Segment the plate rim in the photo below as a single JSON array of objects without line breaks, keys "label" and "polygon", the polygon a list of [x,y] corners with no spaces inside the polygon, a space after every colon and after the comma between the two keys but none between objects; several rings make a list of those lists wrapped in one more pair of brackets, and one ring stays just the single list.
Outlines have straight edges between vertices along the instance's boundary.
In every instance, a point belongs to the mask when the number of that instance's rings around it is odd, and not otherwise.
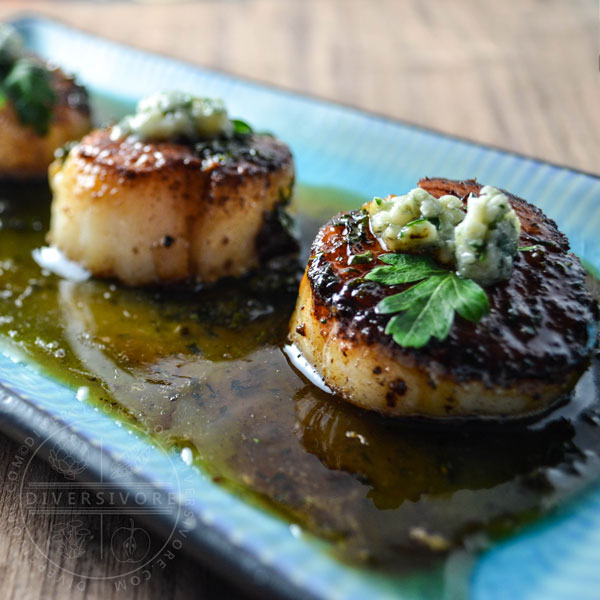
[{"label": "plate rim", "polygon": [[[117,48],[149,59],[155,57],[206,73],[212,73],[235,82],[240,81],[266,91],[275,92],[282,95],[308,100],[334,108],[338,108],[391,125],[426,133],[446,140],[462,142],[476,148],[494,151],[500,154],[531,162],[537,167],[548,166],[576,175],[583,175],[600,182],[600,175],[579,170],[533,157],[432,129],[398,119],[388,117],[352,106],[270,84],[216,69],[208,68],[193,62],[133,46],[104,37],[44,15],[40,16],[26,12],[16,14],[5,21],[19,26],[26,27],[31,24],[47,24],[80,34],[88,38],[101,40]],[[210,551],[194,548],[200,538],[195,538],[191,553],[188,547],[187,552],[199,558],[204,564],[208,564],[222,575],[231,574],[230,565],[243,574],[254,591],[263,591],[274,597],[283,597],[292,599],[309,597],[309,591],[301,585],[296,586],[275,569],[263,564],[250,552],[246,553],[254,564],[251,568],[235,557],[242,549],[229,544],[222,558],[225,559],[222,569],[219,561],[215,559],[216,565],[212,565]],[[27,399],[9,390],[0,381],[0,402],[7,394],[29,408],[35,410],[39,416],[44,418],[47,426],[52,426],[57,421],[50,413],[28,402]],[[560,516],[561,508],[528,525],[528,529],[543,524],[547,527]],[[589,482],[589,486],[577,494],[577,499],[569,500],[565,506],[571,507],[580,497],[589,492],[589,488],[598,482]],[[266,582],[263,588],[256,580],[256,568],[269,574],[263,578]],[[6,434],[5,421],[0,419],[0,427]],[[9,436],[17,440],[23,439],[8,432]],[[17,418],[13,422],[24,429],[24,424],[19,425]],[[82,435],[83,440],[89,444],[89,439]],[[51,377],[42,371],[38,371],[45,377]],[[61,421],[64,426],[68,426],[68,421]],[[516,535],[522,534],[521,529]],[[516,537],[512,535],[508,539]]]},{"label": "plate rim", "polygon": [[596,173],[554,161],[544,159],[534,155],[510,149],[499,145],[486,143],[466,136],[451,133],[405,119],[391,116],[345,102],[324,97],[314,93],[300,91],[257,78],[236,74],[221,68],[209,66],[163,52],[147,49],[110,38],[69,23],[57,17],[45,15],[41,13],[37,14],[33,11],[23,10],[11,15],[4,21],[16,26],[26,26],[30,22],[44,22],[114,45],[127,51],[156,57],[191,68],[248,84],[266,91],[270,90],[296,98],[310,100],[335,108],[341,108],[360,115],[369,117],[377,121],[399,126],[452,141],[458,141],[483,150],[492,150],[505,155],[530,161],[539,166],[546,165],[562,170],[600,180],[600,171]]}]

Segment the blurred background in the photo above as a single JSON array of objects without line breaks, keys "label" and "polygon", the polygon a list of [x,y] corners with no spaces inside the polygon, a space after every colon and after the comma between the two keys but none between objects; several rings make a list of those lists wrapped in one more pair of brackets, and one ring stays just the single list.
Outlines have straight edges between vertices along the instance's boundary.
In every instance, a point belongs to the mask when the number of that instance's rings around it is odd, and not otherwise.
[{"label": "blurred background", "polygon": [[491,0],[287,0],[206,0],[181,2],[152,0],[133,2],[59,0],[51,1],[1,0],[0,20],[23,12],[43,14],[109,38],[205,66],[328,99],[583,170],[599,173],[600,128],[599,9],[597,0],[518,0],[502,2]]},{"label": "blurred background", "polygon": [[[507,3],[494,0],[263,0],[140,1],[134,2],[62,0],[49,1],[1,0],[0,21],[28,14],[43,15],[108,38],[211,68],[348,105],[600,175],[600,136],[599,9],[597,0],[515,0]],[[98,580],[79,590],[75,583],[49,576],[44,565],[34,567],[28,558],[33,551],[32,542],[19,534],[8,515],[17,502],[16,493],[0,487],[0,595],[1,599],[124,598],[219,598],[240,597],[228,584],[181,555],[145,582],[116,591],[110,580]],[[0,437],[0,477],[5,481],[11,459],[19,446]],[[37,481],[58,481],[60,477],[44,464],[36,463],[29,476]],[[30,523],[38,532],[37,544],[52,551],[48,521]],[[106,561],[77,567],[100,577],[111,577],[113,565]]]}]

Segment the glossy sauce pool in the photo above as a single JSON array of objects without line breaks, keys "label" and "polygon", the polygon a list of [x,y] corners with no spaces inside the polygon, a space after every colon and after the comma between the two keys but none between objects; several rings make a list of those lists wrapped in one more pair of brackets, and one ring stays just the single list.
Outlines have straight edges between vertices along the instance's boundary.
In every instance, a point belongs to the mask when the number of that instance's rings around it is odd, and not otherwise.
[{"label": "glossy sauce pool", "polygon": [[[426,564],[456,547],[475,551],[552,509],[600,475],[600,406],[598,390],[600,371],[595,360],[579,383],[571,401],[536,423],[506,426],[461,424],[433,428],[413,423],[390,421],[358,410],[319,390],[289,363],[283,349],[302,265],[292,262],[240,282],[226,283],[204,291],[124,289],[110,282],[90,281],[76,284],[41,270],[31,258],[32,250],[44,244],[50,198],[46,185],[1,185],[0,189],[0,337],[58,380],[74,387],[87,386],[91,401],[116,405],[124,419],[135,419],[147,432],[162,430],[161,437],[176,446],[193,448],[196,462],[219,483],[333,543],[334,551],[346,560],[396,571]],[[296,197],[301,216],[304,260],[319,225],[340,209],[358,205],[363,201],[328,190],[301,188]]]}]

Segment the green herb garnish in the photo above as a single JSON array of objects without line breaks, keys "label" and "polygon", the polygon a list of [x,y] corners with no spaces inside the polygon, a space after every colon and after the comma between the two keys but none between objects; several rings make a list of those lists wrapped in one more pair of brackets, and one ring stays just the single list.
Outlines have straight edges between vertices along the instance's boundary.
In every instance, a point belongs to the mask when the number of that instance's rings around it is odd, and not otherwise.
[{"label": "green herb garnish", "polygon": [[348,263],[350,265],[361,264],[365,264],[369,263],[373,261],[373,255],[372,251],[368,250],[363,253],[351,255],[349,258]]},{"label": "green herb garnish", "polygon": [[405,228],[409,228],[417,224],[423,223],[425,222],[429,222],[429,219],[425,218],[419,218],[411,221],[406,224],[403,229]]},{"label": "green herb garnish", "polygon": [[461,317],[476,323],[489,312],[489,302],[484,289],[472,280],[461,278],[453,272],[436,264],[431,258],[419,255],[397,254],[388,254],[378,257],[384,262],[391,266],[377,267],[368,273],[365,279],[387,285],[420,282],[404,291],[386,298],[379,302],[375,308],[376,312],[382,314],[402,313],[393,316],[387,324],[385,333],[391,335],[399,346],[419,348],[427,344],[432,337],[442,341],[447,337],[457,312]]},{"label": "green herb garnish", "polygon": [[241,135],[248,134],[252,134],[253,130],[251,126],[243,120],[237,119],[232,119],[231,121],[233,125],[235,134],[239,134]]},{"label": "green herb garnish", "polygon": [[28,58],[23,58],[16,61],[2,84],[2,93],[12,101],[20,121],[25,125],[30,125],[38,135],[45,135],[48,131],[52,117],[52,113],[57,100],[56,95],[51,84],[51,74],[45,67]]},{"label": "green herb garnish", "polygon": [[18,118],[23,125],[31,126],[37,134],[43,135],[47,133],[52,116],[52,112],[57,99],[51,84],[52,75],[40,62],[26,56],[22,38],[14,28],[5,24],[0,24],[0,109],[4,107],[8,100],[12,101]]},{"label": "green herb garnish", "polygon": [[376,267],[366,275],[366,279],[387,285],[393,285],[418,281],[433,275],[444,274],[448,272],[448,270],[440,266],[432,259],[426,256],[406,254],[386,254],[379,256],[379,260],[391,266]]}]

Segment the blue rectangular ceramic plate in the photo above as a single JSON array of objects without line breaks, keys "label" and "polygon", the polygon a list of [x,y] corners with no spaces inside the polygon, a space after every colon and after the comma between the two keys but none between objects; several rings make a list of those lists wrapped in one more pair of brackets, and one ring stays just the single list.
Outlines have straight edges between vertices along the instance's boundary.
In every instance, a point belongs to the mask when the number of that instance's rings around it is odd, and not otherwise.
[{"label": "blue rectangular ceramic plate", "polygon": [[[592,176],[377,117],[348,108],[282,91],[118,45],[43,19],[29,18],[16,22],[31,49],[77,75],[92,93],[97,105],[106,109],[107,97],[127,106],[158,88],[182,89],[225,99],[232,115],[241,115],[257,128],[271,131],[290,144],[296,158],[298,178],[302,184],[342,188],[364,198],[411,189],[424,174],[458,179],[475,177],[488,184],[507,189],[538,204],[569,237],[575,253],[600,270],[600,180]],[[189,528],[187,547],[222,573],[236,572],[236,580],[245,578],[252,587],[271,591],[280,596],[298,598],[427,598],[438,588],[425,577],[389,576],[351,567],[338,562],[324,544],[300,534],[286,522],[246,502],[213,483],[211,479],[176,455],[167,455],[91,405],[77,400],[75,393],[14,356],[0,355],[1,410],[0,428],[17,439],[53,436],[75,459],[84,457],[89,469],[80,477],[94,481],[104,464],[104,480],[119,488],[118,468],[107,473],[106,465],[126,465],[133,468],[127,483],[138,482],[162,495],[175,494],[179,501],[153,518],[153,525],[166,534],[176,526]],[[600,586],[600,489],[592,489],[565,508],[481,556],[467,571],[470,598],[594,598]],[[133,444],[144,443],[144,462],[129,465]],[[457,564],[447,566],[446,598],[460,592],[451,583]]]}]

